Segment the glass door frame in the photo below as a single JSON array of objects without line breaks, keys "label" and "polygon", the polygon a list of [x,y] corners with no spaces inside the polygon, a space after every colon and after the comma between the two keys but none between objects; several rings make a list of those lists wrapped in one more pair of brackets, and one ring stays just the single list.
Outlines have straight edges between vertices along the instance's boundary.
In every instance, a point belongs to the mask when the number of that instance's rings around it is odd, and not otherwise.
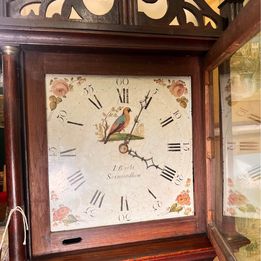
[{"label": "glass door frame", "polygon": [[[204,58],[204,70],[205,92],[205,117],[206,161],[207,193],[206,203],[207,205],[207,210],[206,221],[208,225],[208,236],[215,249],[220,261],[225,260],[236,260],[232,250],[219,230],[217,225],[219,218],[222,218],[222,208],[216,204],[216,200],[215,196],[217,191],[222,191],[222,181],[216,182],[216,180],[218,173],[215,173],[215,164],[219,164],[215,156],[214,123],[214,113],[213,86],[212,71],[244,45],[248,41],[260,31],[261,18],[260,20],[260,0],[250,0],[218,40],[208,52]],[[222,203],[222,198],[220,200]]]}]

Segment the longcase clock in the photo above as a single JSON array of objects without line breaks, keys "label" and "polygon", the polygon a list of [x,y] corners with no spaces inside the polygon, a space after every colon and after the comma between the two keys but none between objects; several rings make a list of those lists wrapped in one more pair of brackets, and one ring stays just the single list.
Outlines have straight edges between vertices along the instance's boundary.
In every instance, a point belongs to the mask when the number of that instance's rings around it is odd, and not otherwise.
[{"label": "longcase clock", "polygon": [[[203,183],[201,133],[202,124],[201,111],[200,83],[198,59],[194,57],[181,58],[161,55],[149,56],[144,55],[84,53],[80,54],[24,51],[25,73],[25,85],[28,158],[29,203],[32,229],[32,252],[34,256],[53,253],[177,236],[203,232],[205,228],[203,203],[204,195]],[[148,66],[148,60],[157,67]],[[28,68],[37,68],[33,73]]]}]

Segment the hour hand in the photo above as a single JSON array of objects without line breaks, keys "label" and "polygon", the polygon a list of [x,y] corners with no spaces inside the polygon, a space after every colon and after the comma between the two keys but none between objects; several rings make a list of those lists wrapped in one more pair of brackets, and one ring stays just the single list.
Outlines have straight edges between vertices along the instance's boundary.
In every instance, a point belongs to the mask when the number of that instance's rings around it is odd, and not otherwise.
[{"label": "hour hand", "polygon": [[137,158],[141,160],[145,164],[147,169],[155,167],[154,168],[161,170],[163,170],[163,169],[154,163],[153,157],[147,158],[143,157],[140,155],[135,151],[131,149],[128,149],[128,154],[134,158]]},{"label": "hour hand", "polygon": [[127,144],[123,144],[121,145],[125,145],[126,153],[128,152],[128,155],[132,156],[133,158],[137,158],[144,162],[146,169],[153,168],[160,170],[160,176],[164,178],[166,180],[171,182],[173,181],[176,185],[180,185],[183,180],[184,179],[182,175],[177,173],[176,170],[173,169],[167,166],[164,166],[164,168],[161,167],[154,162],[153,157],[147,158],[144,157],[139,154],[135,151],[131,149],[128,149],[128,145]]}]

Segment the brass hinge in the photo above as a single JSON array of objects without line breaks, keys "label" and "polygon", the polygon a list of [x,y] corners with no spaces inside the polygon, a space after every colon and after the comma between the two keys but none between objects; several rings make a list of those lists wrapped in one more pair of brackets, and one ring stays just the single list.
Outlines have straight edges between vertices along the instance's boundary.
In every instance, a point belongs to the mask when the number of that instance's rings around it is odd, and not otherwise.
[{"label": "brass hinge", "polygon": [[215,158],[215,141],[214,137],[208,137],[206,141],[206,156],[208,159],[212,159]]},{"label": "brass hinge", "polygon": [[214,218],[214,211],[212,210],[208,210],[207,213],[207,222],[209,223],[213,222]]}]

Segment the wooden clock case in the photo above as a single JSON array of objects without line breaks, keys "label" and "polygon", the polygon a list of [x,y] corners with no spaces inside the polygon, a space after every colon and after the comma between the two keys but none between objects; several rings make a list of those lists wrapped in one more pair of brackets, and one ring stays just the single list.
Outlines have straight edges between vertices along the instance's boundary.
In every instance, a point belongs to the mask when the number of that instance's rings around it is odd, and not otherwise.
[{"label": "wooden clock case", "polygon": [[[204,152],[202,145],[203,137],[199,130],[203,128],[201,92],[202,81],[199,68],[200,60],[196,57],[181,57],[158,54],[153,55],[149,54],[125,53],[103,52],[103,53],[92,51],[88,53],[62,53],[43,52],[24,50],[25,75],[25,104],[27,133],[28,163],[28,178],[30,183],[29,196],[29,205],[32,210],[30,216],[32,224],[42,223],[41,226],[32,225],[32,250],[34,255],[39,255],[98,247],[176,236],[203,233],[205,229],[204,198],[203,156]],[[193,96],[193,108],[194,163],[195,216],[190,217],[159,221],[143,222],[125,225],[117,225],[90,229],[51,233],[49,216],[48,171],[46,117],[38,117],[46,114],[45,97],[45,74],[73,74],[130,75],[172,75],[181,76],[186,74],[192,76]],[[70,244],[65,242],[73,239],[82,241],[77,244]],[[28,68],[40,68],[32,73]]]},{"label": "wooden clock case", "polygon": [[[224,256],[221,249],[219,234],[215,232],[214,204],[212,195],[213,187],[212,175],[213,153],[211,110],[211,86],[208,73],[226,57],[222,52],[231,46],[235,48],[235,42],[238,37],[233,24],[229,27],[231,35],[228,40],[225,35],[213,46],[225,27],[227,20],[213,13],[206,5],[204,1],[198,1],[203,13],[196,12],[199,26],[195,27],[185,21],[182,12],[176,12],[183,8],[182,3],[176,4],[169,2],[169,10],[164,17],[158,21],[149,18],[143,13],[137,11],[137,1],[115,1],[111,13],[102,18],[87,12],[85,7],[66,0],[61,15],[50,19],[45,18],[47,8],[51,1],[40,6],[40,18],[33,15],[27,19],[21,19],[20,10],[31,1],[12,1],[8,4],[2,0],[0,11],[0,43],[2,47],[5,91],[6,148],[9,196],[9,207],[21,206],[25,208],[30,224],[28,247],[22,245],[23,238],[22,221],[19,215],[15,214],[9,229],[10,259],[15,260],[31,259],[36,260],[106,260],[121,260],[131,258],[144,258],[158,260],[211,260],[216,254],[207,237],[207,232],[220,257]],[[195,215],[191,217],[161,221],[156,221],[66,232],[50,233],[48,197],[46,124],[45,120],[44,77],[45,73],[59,73],[123,75],[188,75],[192,76],[193,122],[193,139]],[[68,13],[73,6],[85,22],[71,22]],[[216,29],[205,26],[202,19],[205,14],[216,22]],[[226,1],[224,10],[238,10],[243,1],[236,4]],[[245,8],[254,10],[261,6],[259,2],[254,0]],[[254,15],[244,27],[258,24],[258,18]],[[169,22],[176,16],[180,25],[170,29]],[[226,12],[226,18],[231,17],[231,12]],[[193,13],[196,9],[186,6]]]}]

